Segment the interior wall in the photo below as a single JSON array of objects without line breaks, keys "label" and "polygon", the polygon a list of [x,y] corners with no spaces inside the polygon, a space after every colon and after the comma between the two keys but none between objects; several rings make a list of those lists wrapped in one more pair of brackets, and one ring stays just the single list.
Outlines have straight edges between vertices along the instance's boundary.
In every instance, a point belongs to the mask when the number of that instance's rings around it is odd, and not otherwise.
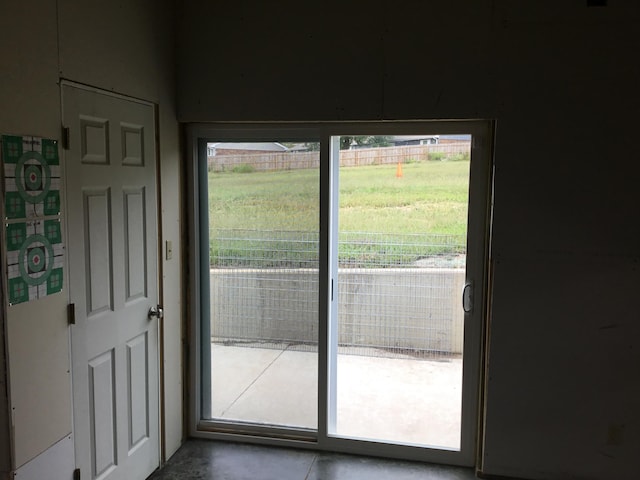
[{"label": "interior wall", "polygon": [[[0,478],[7,478],[11,468],[11,441],[9,407],[7,365],[6,361],[5,324],[5,317],[4,312],[0,310]],[[0,286],[2,286],[2,281],[0,281]]]},{"label": "interior wall", "polygon": [[[29,134],[56,139],[60,138],[61,120],[59,79],[63,78],[150,101],[158,104],[159,145],[162,198],[161,224],[164,238],[173,242],[174,253],[180,251],[180,169],[178,133],[175,110],[173,2],[169,0],[160,3],[141,0],[99,3],[70,0],[27,0],[19,2],[7,2],[0,17],[0,50],[3,60],[0,64],[0,104],[4,107],[0,117],[0,134]],[[66,310],[68,292],[66,287],[61,293],[40,300],[6,308],[10,400],[12,419],[13,467],[18,468],[72,432],[70,349]],[[182,439],[181,286],[181,261],[178,255],[167,261],[163,254],[164,328],[166,454],[170,455],[177,449]],[[7,451],[0,432],[0,468],[4,467],[2,454]]]},{"label": "interior wall", "polygon": [[487,118],[496,120],[491,310],[488,320],[488,355],[482,447],[479,467],[487,474],[533,478],[636,478],[636,454],[640,448],[640,384],[636,366],[640,365],[640,323],[634,301],[640,282],[639,162],[634,151],[640,98],[639,36],[640,10],[632,0],[609,0],[605,7],[591,7],[586,0],[514,2],[503,0],[313,2],[209,2],[193,0],[183,2],[178,63],[178,117],[182,122],[361,120]]},{"label": "interior wall", "polygon": [[[62,293],[37,301],[8,307],[6,311],[6,327],[9,377],[8,381],[14,468],[19,467],[71,433],[71,387],[69,369],[69,349],[66,314],[67,296],[65,287]],[[57,84],[58,66],[56,10],[54,1],[27,1],[23,2],[7,2],[0,17],[0,29],[2,36],[0,47],[3,60],[0,65],[2,84],[0,99],[4,111],[0,115],[0,130],[2,134],[32,135],[56,139],[60,137],[60,96]],[[25,34],[25,24],[38,35]]]}]

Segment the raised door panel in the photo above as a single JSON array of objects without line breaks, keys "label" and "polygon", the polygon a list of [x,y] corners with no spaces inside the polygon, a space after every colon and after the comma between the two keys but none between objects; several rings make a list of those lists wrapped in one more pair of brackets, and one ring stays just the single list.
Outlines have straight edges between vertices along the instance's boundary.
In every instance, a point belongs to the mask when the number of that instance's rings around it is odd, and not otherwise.
[{"label": "raised door panel", "polygon": [[149,388],[147,375],[148,365],[148,349],[147,334],[145,333],[127,342],[127,369],[129,392],[127,404],[128,408],[129,428],[129,453],[138,446],[149,437]]},{"label": "raised door panel", "polygon": [[88,190],[84,192],[85,255],[87,306],[87,314],[89,318],[105,311],[112,310],[112,298],[113,284],[111,264],[111,223],[110,190],[107,188],[98,190]]},{"label": "raised door panel", "polygon": [[116,405],[114,351],[111,350],[89,361],[89,412],[91,431],[92,468],[92,478],[97,478],[107,474],[117,466],[117,446]]},{"label": "raised door panel", "polygon": [[80,123],[81,155],[81,162],[84,164],[97,164],[106,165],[110,163],[109,144],[109,122],[105,119],[81,115],[79,119]]},{"label": "raised door panel", "polygon": [[144,130],[143,126],[126,123],[122,123],[121,126],[122,152],[122,164],[129,166],[144,166]]},{"label": "raised door panel", "polygon": [[133,189],[125,189],[124,194],[125,240],[124,244],[125,252],[125,293],[127,302],[146,296],[147,292],[146,238],[145,225],[146,227],[145,192],[144,187]]}]

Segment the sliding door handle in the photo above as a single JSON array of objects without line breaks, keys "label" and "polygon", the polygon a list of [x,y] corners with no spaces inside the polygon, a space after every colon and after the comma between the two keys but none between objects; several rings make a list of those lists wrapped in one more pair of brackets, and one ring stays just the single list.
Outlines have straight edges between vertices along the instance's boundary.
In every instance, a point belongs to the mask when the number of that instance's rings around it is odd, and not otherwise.
[{"label": "sliding door handle", "polygon": [[466,283],[463,289],[462,298],[462,306],[465,313],[470,313],[473,308],[473,288],[471,283]]}]

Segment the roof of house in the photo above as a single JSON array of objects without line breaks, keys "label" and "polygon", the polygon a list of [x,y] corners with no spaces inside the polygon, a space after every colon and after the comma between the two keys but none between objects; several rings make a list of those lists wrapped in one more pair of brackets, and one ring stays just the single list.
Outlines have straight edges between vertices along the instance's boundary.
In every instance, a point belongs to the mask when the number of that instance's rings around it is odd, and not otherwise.
[{"label": "roof of house", "polygon": [[428,139],[435,138],[439,138],[439,135],[396,135],[391,137],[392,142],[404,142],[408,141]]},{"label": "roof of house", "polygon": [[457,134],[453,135],[440,135],[440,139],[442,140],[444,139],[449,140],[470,141],[471,139],[471,135],[469,134]]},{"label": "roof of house", "polygon": [[239,143],[229,142],[218,142],[216,143],[209,143],[207,147],[213,147],[217,149],[232,150],[244,150],[242,151],[252,150],[265,152],[266,151],[281,152],[286,151],[289,149],[280,143],[276,142],[243,142]]},{"label": "roof of house", "polygon": [[305,143],[297,143],[293,145],[288,149],[291,152],[305,152],[310,150],[310,146]]}]

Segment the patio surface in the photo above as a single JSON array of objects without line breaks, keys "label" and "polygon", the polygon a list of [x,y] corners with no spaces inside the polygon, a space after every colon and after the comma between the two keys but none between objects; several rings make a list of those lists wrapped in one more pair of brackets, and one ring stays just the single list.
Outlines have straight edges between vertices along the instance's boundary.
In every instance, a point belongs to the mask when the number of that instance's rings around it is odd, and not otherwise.
[{"label": "patio surface", "polygon": [[[440,360],[417,359],[407,356],[384,358],[359,355],[339,354],[337,368],[337,428],[335,433],[339,436],[362,438],[394,443],[425,445],[449,448],[459,448],[460,434],[462,361],[459,357]],[[285,349],[227,346],[212,343],[212,414],[215,418],[284,426],[296,426],[316,429],[317,424],[317,353],[296,351]]]}]

